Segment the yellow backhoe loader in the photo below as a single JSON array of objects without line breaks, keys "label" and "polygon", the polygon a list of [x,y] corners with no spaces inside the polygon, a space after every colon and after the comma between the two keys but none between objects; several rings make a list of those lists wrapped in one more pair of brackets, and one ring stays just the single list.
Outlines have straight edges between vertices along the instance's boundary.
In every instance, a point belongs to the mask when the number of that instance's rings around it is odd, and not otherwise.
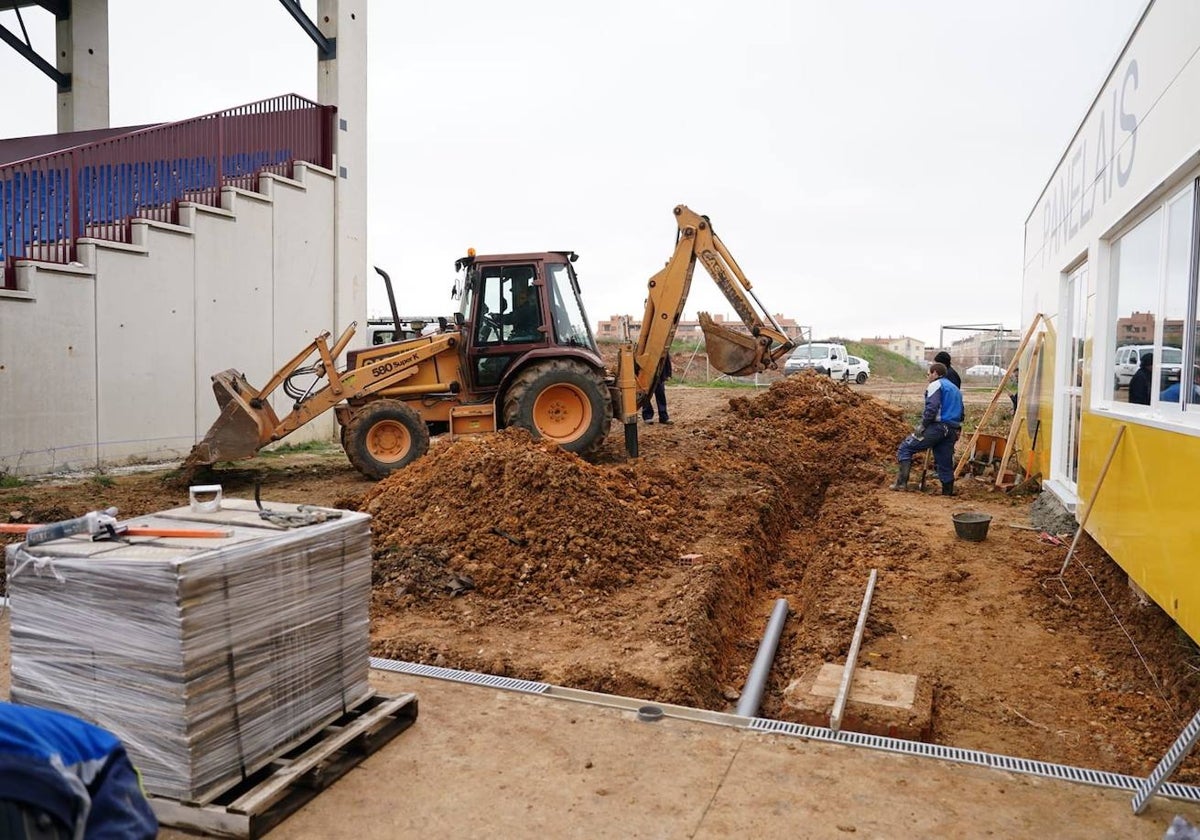
[{"label": "yellow backhoe loader", "polygon": [[[746,334],[715,323],[706,313],[699,314],[709,360],[719,370],[732,375],[748,375],[775,367],[794,345],[753,294],[749,282],[706,218],[681,205],[674,209],[677,225],[676,249],[664,268],[650,278],[643,322],[636,343],[628,341],[620,348],[615,372],[606,370],[597,349],[580,295],[572,251],[464,257],[455,262],[460,309],[433,334],[347,352],[343,369],[335,362],[351,341],[356,325],[352,323],[330,346],[328,331],[319,335],[258,390],[232,368],[211,377],[221,414],[184,463],[191,467],[250,457],[332,408],[341,428],[341,443],[351,463],[366,476],[379,479],[426,453],[431,433],[477,434],[517,425],[570,451],[586,455],[601,446],[615,416],[625,425],[626,451],[637,457],[637,419],[659,376],[687,299],[697,259],[701,262],[750,331]],[[294,400],[292,411],[280,419],[268,399],[280,387]]]}]

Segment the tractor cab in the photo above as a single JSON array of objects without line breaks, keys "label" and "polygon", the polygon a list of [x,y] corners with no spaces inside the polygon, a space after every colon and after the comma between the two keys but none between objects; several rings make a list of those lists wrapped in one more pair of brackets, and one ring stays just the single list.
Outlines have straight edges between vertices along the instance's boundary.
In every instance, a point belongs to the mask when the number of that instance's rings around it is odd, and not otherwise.
[{"label": "tractor cab", "polygon": [[571,264],[576,255],[569,252],[541,253],[476,257],[472,254],[455,262],[460,275],[455,285],[461,294],[460,317],[464,334],[465,368],[475,390],[487,391],[497,388],[510,369],[528,354],[541,350],[571,348],[598,356],[595,342],[580,298],[578,282]]}]

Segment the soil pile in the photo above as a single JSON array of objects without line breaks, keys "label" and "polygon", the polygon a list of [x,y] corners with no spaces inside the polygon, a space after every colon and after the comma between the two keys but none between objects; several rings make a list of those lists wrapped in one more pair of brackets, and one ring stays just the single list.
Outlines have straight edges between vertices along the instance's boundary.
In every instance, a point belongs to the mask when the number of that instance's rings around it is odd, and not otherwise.
[{"label": "soil pile", "polygon": [[785,483],[823,490],[831,483],[849,480],[878,481],[881,476],[880,462],[894,455],[897,445],[908,431],[898,408],[858,393],[815,372],[806,372],[774,383],[769,390],[753,398],[735,398],[730,401],[731,415],[720,424],[732,455],[747,463],[767,466]]},{"label": "soil pile", "polygon": [[[376,572],[390,583],[421,587],[422,570],[430,561],[441,562],[483,598],[519,599],[616,589],[660,568],[663,557],[678,556],[682,547],[675,524],[685,507],[694,504],[694,490],[682,479],[651,467],[598,468],[553,445],[534,441],[524,430],[512,429],[497,434],[463,439],[446,446],[383,481],[363,500],[362,509],[373,516],[377,551],[382,550]],[[455,589],[440,582],[431,588]]]}]

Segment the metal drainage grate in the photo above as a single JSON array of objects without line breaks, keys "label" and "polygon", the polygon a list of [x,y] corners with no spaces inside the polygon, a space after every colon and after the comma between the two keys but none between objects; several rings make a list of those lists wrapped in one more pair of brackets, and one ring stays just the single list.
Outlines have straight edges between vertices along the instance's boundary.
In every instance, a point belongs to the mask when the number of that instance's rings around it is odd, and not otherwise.
[{"label": "metal drainage grate", "polygon": [[[834,731],[827,728],[763,718],[749,718],[705,712],[703,717],[689,717],[699,722],[721,723],[720,718],[728,717],[727,726],[744,726],[751,731],[792,736],[810,740],[955,762],[1023,774],[1126,791],[1137,791],[1145,782],[1143,778],[1108,772],[1013,757],[973,750],[846,731]],[[393,660],[371,657],[369,666],[374,669],[534,694],[544,694],[554,689],[549,684]],[[1168,781],[1157,791],[1160,796],[1200,804],[1200,788]],[[608,697],[597,693],[596,698]],[[581,695],[591,692],[575,692]]]},{"label": "metal drainage grate", "polygon": [[[1143,779],[1122,774],[1019,758],[979,751],[852,732],[835,732],[828,729],[768,719],[752,718],[747,728],[755,731],[784,734],[825,742],[864,747],[902,754],[933,758],[1035,776],[1127,791],[1135,791],[1144,783]],[[1200,803],[1200,788],[1178,783],[1166,783],[1159,791],[1162,796],[1194,803]]]},{"label": "metal drainage grate", "polygon": [[551,688],[548,684],[523,680],[408,662],[370,657],[369,666],[374,669],[489,687],[535,694],[543,694]]}]

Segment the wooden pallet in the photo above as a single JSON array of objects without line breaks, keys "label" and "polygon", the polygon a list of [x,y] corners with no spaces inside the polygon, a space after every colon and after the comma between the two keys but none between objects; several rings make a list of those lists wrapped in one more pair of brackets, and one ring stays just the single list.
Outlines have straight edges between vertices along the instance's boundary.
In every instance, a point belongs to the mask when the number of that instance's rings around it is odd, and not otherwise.
[{"label": "wooden pallet", "polygon": [[410,726],[417,719],[418,707],[416,695],[411,693],[393,697],[372,696],[302,743],[284,752],[256,773],[208,802],[185,802],[154,796],[148,798],[160,824],[220,837],[247,838],[261,837],[370,755]]}]

